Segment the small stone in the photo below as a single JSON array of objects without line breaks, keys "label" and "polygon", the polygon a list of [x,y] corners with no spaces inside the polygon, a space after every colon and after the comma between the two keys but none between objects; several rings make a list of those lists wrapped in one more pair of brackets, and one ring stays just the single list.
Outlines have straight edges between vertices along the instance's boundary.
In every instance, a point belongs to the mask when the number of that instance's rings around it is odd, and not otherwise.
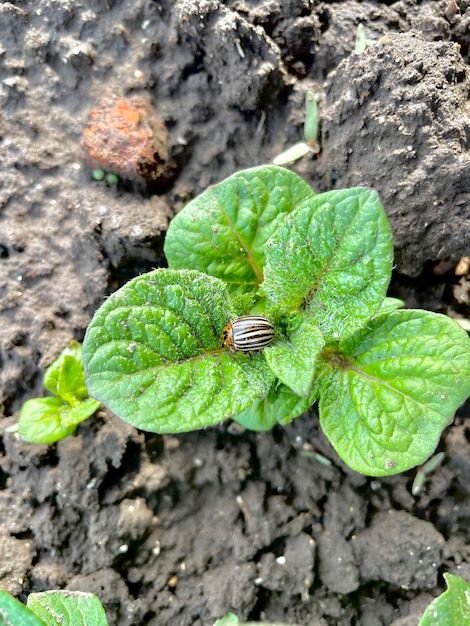
[{"label": "small stone", "polygon": [[134,96],[127,99],[103,99],[95,109],[90,112],[88,124],[84,131],[83,138],[84,162],[92,168],[115,174],[122,178],[143,183],[148,186],[165,183],[170,177],[172,170],[169,161],[167,138],[167,130],[163,122],[156,114],[145,99],[139,96]]}]

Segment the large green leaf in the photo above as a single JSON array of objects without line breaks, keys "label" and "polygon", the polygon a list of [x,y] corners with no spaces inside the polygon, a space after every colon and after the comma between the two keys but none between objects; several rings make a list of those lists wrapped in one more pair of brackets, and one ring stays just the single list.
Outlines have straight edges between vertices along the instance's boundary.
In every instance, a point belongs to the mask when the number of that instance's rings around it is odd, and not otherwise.
[{"label": "large green leaf", "polygon": [[158,433],[187,431],[215,424],[242,411],[267,394],[274,378],[262,355],[230,354],[222,346],[222,329],[234,315],[227,290],[222,282],[199,272],[160,269],[132,280],[109,298],[95,315],[88,329],[83,346],[84,364],[90,393],[126,421],[140,428]]},{"label": "large green leaf", "polygon": [[323,364],[317,373],[323,381],[320,397],[320,422],[324,432],[342,459],[355,470],[370,475],[382,475],[398,473],[424,462],[434,451],[444,427],[449,423],[458,407],[470,395],[470,340],[456,323],[444,316],[423,311],[399,310],[372,320],[367,328],[340,344],[340,351],[324,349]]},{"label": "large green leaf", "polygon": [[256,291],[263,278],[263,269],[265,264],[264,247],[266,242],[276,229],[281,220],[301,202],[314,196],[312,189],[295,174],[285,169],[274,166],[265,166],[239,172],[207,190],[192,201],[173,219],[167,232],[164,251],[171,269],[195,269],[224,280],[232,294]]},{"label": "large green leaf", "polygon": [[384,299],[391,275],[393,252],[391,234],[384,210],[375,191],[365,188],[355,188],[321,194],[307,200],[286,218],[266,244],[266,257],[265,278],[262,289],[270,306],[283,308],[286,312],[308,308],[327,341],[336,341],[349,335],[363,326],[379,307]]}]

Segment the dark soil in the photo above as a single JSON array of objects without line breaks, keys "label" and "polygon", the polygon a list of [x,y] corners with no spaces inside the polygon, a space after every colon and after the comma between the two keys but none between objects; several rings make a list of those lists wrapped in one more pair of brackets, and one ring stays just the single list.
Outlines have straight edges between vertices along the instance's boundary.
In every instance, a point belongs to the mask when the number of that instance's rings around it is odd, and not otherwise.
[{"label": "dark soil", "polygon": [[[390,219],[396,244],[396,274],[391,293],[405,299],[408,305],[470,317],[468,280],[453,276],[455,263],[470,252],[470,144],[469,85],[470,1],[457,0],[461,11],[452,17],[448,0],[314,2],[310,0],[37,0],[0,3],[1,186],[0,191],[0,404],[3,408],[0,466],[0,586],[24,600],[30,592],[56,588],[87,590],[100,595],[112,626],[210,624],[231,609],[242,618],[274,620],[307,625],[414,626],[428,602],[442,591],[442,572],[449,571],[470,580],[470,430],[465,407],[439,445],[446,454],[445,464],[430,477],[421,496],[412,497],[410,488],[415,472],[374,480],[351,472],[340,462],[321,433],[314,413],[267,433],[238,433],[231,424],[178,437],[142,434],[104,411],[81,425],[75,435],[50,447],[26,445],[4,429],[16,422],[22,402],[41,393],[43,371],[72,339],[81,340],[93,313],[108,294],[130,277],[162,264],[162,238],[172,216],[201,191],[238,170],[268,162],[283,149],[302,138],[304,95],[309,88],[322,95],[321,155],[300,160],[293,168],[318,191],[366,184],[378,189]],[[160,195],[125,181],[116,188],[94,181],[82,161],[81,139],[88,115],[103,97],[145,96],[168,127],[173,177]],[[353,52],[358,23],[376,43],[363,54]],[[333,462],[325,466],[308,453],[318,450]]]}]

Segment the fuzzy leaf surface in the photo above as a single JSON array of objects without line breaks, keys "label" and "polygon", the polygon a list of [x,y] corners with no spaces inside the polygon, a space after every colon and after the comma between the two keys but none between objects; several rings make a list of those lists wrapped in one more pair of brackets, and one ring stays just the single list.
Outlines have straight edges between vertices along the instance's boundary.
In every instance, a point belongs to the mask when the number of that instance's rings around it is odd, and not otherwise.
[{"label": "fuzzy leaf surface", "polygon": [[300,327],[290,335],[289,340],[280,340],[271,346],[265,349],[266,360],[275,375],[298,396],[307,397],[311,390],[315,374],[315,366],[318,354],[324,345],[323,336],[311,316],[305,315]]},{"label": "fuzzy leaf surface", "polygon": [[470,587],[468,583],[460,577],[445,572],[444,576],[447,586],[447,590],[434,600],[427,608],[424,614],[420,620],[418,626],[455,626],[459,625],[464,626],[470,624]]},{"label": "fuzzy leaf surface", "polygon": [[322,429],[341,458],[352,468],[361,473],[378,476],[401,472],[424,462],[433,452],[444,428],[451,420],[457,408],[470,395],[470,340],[455,322],[444,316],[423,311],[399,310],[371,321],[368,327],[340,344],[341,353],[324,351],[322,356],[323,364],[317,372],[323,379],[319,405]]},{"label": "fuzzy leaf surface", "polygon": [[76,591],[50,591],[30,594],[28,597],[27,605],[36,615],[40,617],[47,626],[108,626],[105,611],[98,597],[94,594]]},{"label": "fuzzy leaf surface", "polygon": [[267,297],[268,306],[280,307],[286,311],[298,310],[306,306],[328,342],[346,337],[363,326],[379,307],[384,299],[391,275],[393,253],[391,233],[383,208],[375,191],[364,187],[323,193],[307,200],[285,219],[267,243],[265,275],[262,291]]},{"label": "fuzzy leaf surface", "polygon": [[264,166],[239,172],[207,190],[192,201],[172,220],[166,236],[164,251],[170,268],[177,269],[194,269],[224,280],[233,295],[250,291],[255,292],[262,281],[265,262],[264,245],[285,215],[291,212],[295,206],[306,199],[314,196],[314,192],[300,177],[286,169],[274,166]]},{"label": "fuzzy leaf surface", "polygon": [[83,355],[88,387],[92,395],[100,400],[125,421],[139,428],[158,433],[183,432],[215,424],[240,412],[268,393],[274,377],[261,353],[252,357],[239,353],[231,355],[221,345],[222,329],[234,315],[227,290],[221,281],[196,271],[160,269],[134,279],[112,295],[97,312],[88,328],[83,347]]}]

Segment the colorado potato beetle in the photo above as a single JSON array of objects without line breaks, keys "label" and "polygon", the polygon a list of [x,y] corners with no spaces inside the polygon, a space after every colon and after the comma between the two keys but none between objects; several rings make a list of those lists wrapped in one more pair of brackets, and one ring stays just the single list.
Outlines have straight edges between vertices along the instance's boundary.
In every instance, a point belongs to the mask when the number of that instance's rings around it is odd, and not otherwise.
[{"label": "colorado potato beetle", "polygon": [[274,339],[275,333],[274,327],[270,321],[264,317],[255,315],[247,315],[232,319],[225,327],[222,334],[223,346],[228,348],[232,352],[238,351],[245,352],[256,352],[271,344]]}]

